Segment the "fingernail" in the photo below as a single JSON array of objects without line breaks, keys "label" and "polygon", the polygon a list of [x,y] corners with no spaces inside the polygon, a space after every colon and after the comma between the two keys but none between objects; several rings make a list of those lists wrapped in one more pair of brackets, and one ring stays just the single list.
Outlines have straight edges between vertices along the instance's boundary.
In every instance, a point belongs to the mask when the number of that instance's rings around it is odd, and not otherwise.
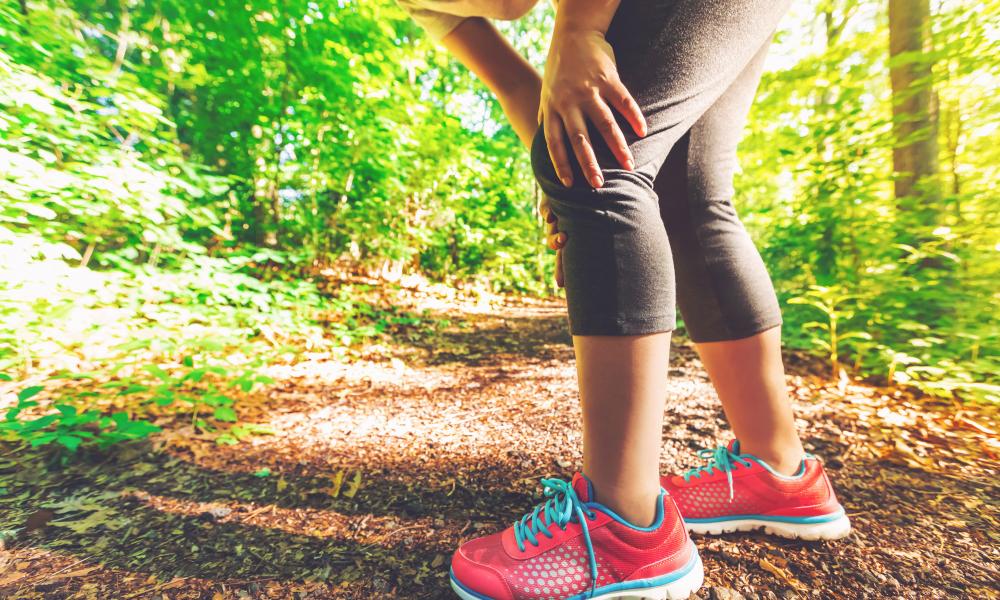
[{"label": "fingernail", "polygon": [[600,187],[603,185],[604,181],[602,176],[600,175],[595,175],[594,178],[594,187]]},{"label": "fingernail", "polygon": [[571,187],[572,183],[572,182],[569,177],[561,177],[560,179],[565,187]]},{"label": "fingernail", "polygon": [[557,240],[559,244],[565,244],[567,237],[565,233],[561,233],[557,236]]},{"label": "fingernail", "polygon": [[626,166],[627,170],[634,170],[635,166],[634,162],[631,158],[626,161]]}]

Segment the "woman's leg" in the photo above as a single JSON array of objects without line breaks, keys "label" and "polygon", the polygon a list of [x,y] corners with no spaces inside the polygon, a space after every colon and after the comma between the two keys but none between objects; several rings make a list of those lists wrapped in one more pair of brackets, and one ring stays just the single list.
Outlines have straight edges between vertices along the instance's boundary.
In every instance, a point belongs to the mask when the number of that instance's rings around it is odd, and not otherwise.
[{"label": "woman's leg", "polygon": [[798,470],[804,453],[796,431],[785,383],[780,344],[780,311],[767,270],[733,207],[733,177],[738,166],[737,146],[763,70],[767,49],[766,44],[725,92],[674,147],[654,183],[672,250],[678,289],[678,303],[686,325],[721,400],[731,426],[744,452],[759,456],[781,473],[792,474]]},{"label": "woman's leg", "polygon": [[790,476],[799,470],[804,456],[804,451],[796,430],[791,405],[787,393],[781,354],[780,325],[746,338],[736,340],[698,343],[696,348],[718,393],[730,424],[743,452],[760,457],[780,473]]},{"label": "woman's leg", "polygon": [[758,529],[794,539],[838,539],[850,533],[850,523],[818,459],[803,454],[786,391],[780,351],[780,310],[765,266],[734,210],[732,179],[737,166],[736,151],[743,123],[751,105],[765,57],[766,47],[762,47],[742,72],[672,149],[655,183],[672,250],[678,289],[678,302],[688,330],[715,385],[738,441],[706,452],[707,465],[678,476],[664,477],[662,483],[678,506],[688,529],[705,534]]},{"label": "woman's leg", "polygon": [[571,330],[574,335],[584,416],[584,473],[593,479],[598,500],[640,523],[649,518],[651,491],[659,488],[657,477],[669,332],[674,328],[674,280],[670,250],[653,187],[654,178],[676,142],[687,132],[730,86],[768,40],[789,2],[730,0],[669,1],[623,0],[607,37],[615,52],[621,76],[646,116],[649,134],[641,139],[628,139],[637,167],[631,172],[618,169],[613,155],[599,140],[594,145],[604,173],[605,186],[591,190],[577,172],[574,187],[564,188],[556,177],[541,131],[531,151],[535,173],[569,239],[563,251]]},{"label": "woman's leg", "polygon": [[583,412],[584,472],[594,483],[598,500],[611,508],[628,521],[640,526],[648,526],[653,520],[660,487],[658,461],[661,445],[663,408],[666,395],[664,383],[669,351],[670,332],[633,336],[579,336],[574,339]]}]

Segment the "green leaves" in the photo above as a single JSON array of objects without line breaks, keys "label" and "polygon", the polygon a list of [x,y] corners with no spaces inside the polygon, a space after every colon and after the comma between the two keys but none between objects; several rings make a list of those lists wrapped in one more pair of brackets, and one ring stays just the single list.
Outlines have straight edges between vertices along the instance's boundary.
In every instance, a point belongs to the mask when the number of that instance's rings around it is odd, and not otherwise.
[{"label": "green leaves", "polygon": [[174,383],[174,379],[165,371],[159,366],[155,364],[148,364],[141,367],[146,371],[153,375],[165,384],[170,384]]},{"label": "green leaves", "polygon": [[220,445],[234,445],[250,437],[258,435],[273,435],[275,432],[270,426],[266,425],[250,423],[243,423],[241,424],[233,425],[228,431],[219,435],[216,439],[216,443]]},{"label": "green leaves", "polygon": [[25,402],[29,399],[33,397],[45,389],[44,386],[31,386],[20,391],[17,396],[19,403]]},{"label": "green leaves", "polygon": [[[996,1],[989,8],[963,0],[951,5],[935,5],[927,31],[934,37],[931,52],[907,54],[902,61],[933,62],[933,77],[923,77],[897,95],[897,100],[933,85],[938,134],[940,176],[951,185],[951,194],[934,193],[933,186],[917,187],[910,196],[896,198],[893,150],[931,132],[927,124],[913,127],[911,136],[898,136],[893,127],[893,92],[888,68],[889,50],[884,3],[869,11],[814,13],[787,20],[776,38],[775,54],[794,58],[794,64],[765,73],[740,149],[742,168],[736,178],[735,204],[757,243],[783,301],[783,340],[793,347],[812,349],[830,359],[835,348],[840,362],[864,374],[899,380],[894,355],[907,354],[927,366],[943,365],[940,371],[905,369],[909,384],[928,386],[932,381],[989,380],[998,369],[1000,298],[983,283],[1000,277],[995,245],[995,172],[1000,145],[968,146],[986,116],[997,114],[998,97],[974,79],[995,69],[997,41],[976,33],[983,25],[969,16],[973,10],[997,10]],[[829,38],[808,54],[795,51],[804,30],[823,20]],[[949,343],[914,346],[906,326],[914,321],[923,324]],[[857,297],[836,299],[806,292],[816,286],[846,290]],[[983,349],[961,333],[988,338],[990,360],[972,360]],[[966,398],[987,397],[971,391],[956,393]]]},{"label": "green leaves", "polygon": [[[387,335],[408,341],[436,326],[434,321],[367,304],[368,287],[327,280],[324,265],[345,263],[367,270],[485,286],[491,290],[551,294],[552,265],[533,212],[536,188],[526,154],[483,84],[426,40],[390,0],[348,3],[335,9],[303,0],[249,4],[228,14],[175,0],[126,2],[131,48],[120,65],[114,51],[123,12],[58,0],[32,4],[30,23],[15,8],[0,10],[0,209],[0,382],[22,377],[37,385],[3,386],[18,396],[0,420],[0,435],[71,452],[153,434],[162,420],[180,419],[223,443],[236,443],[267,428],[238,421],[250,414],[241,399],[272,383],[263,366],[287,353],[363,344]],[[932,22],[934,87],[939,102],[941,166],[950,193],[928,200],[937,223],[904,220],[892,189],[893,134],[884,19],[876,10],[833,15],[832,29],[807,10],[777,36],[783,64],[765,74],[742,147],[736,202],[785,300],[785,340],[824,355],[836,370],[853,369],[964,397],[996,398],[998,332],[995,184],[1000,147],[988,136],[999,100],[984,84],[995,69],[997,44],[964,1],[940,6]],[[546,14],[504,28],[536,64],[544,58]],[[813,52],[801,53],[802,31],[839,32]],[[79,364],[79,372],[48,373],[51,364]]]},{"label": "green leaves", "polygon": [[37,403],[25,400],[20,402],[17,408],[8,411],[5,421],[0,422],[0,432],[5,431],[14,434],[34,447],[56,444],[69,453],[75,452],[84,444],[93,442],[103,446],[112,443],[128,439],[137,439],[159,430],[155,425],[141,421],[131,421],[126,413],[117,413],[109,417],[102,417],[99,411],[95,410],[80,411],[76,406],[59,402],[53,405],[54,412],[34,418],[20,418],[21,411],[37,406]]},{"label": "green leaves", "polygon": [[214,410],[213,415],[217,420],[229,422],[233,422],[237,421],[237,413],[233,408],[226,406],[219,407]]},{"label": "green leaves", "polygon": [[71,435],[57,435],[55,441],[62,445],[71,452],[75,452],[79,446],[83,441],[82,437]]}]

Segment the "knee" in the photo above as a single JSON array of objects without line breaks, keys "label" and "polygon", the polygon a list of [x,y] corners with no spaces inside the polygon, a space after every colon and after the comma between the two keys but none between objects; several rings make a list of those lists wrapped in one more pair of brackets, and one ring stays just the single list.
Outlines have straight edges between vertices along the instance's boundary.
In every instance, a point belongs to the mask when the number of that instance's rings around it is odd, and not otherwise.
[{"label": "knee", "polygon": [[560,230],[567,231],[577,229],[587,223],[598,225],[605,221],[606,210],[603,209],[595,196],[601,193],[587,185],[582,179],[582,174],[578,177],[574,168],[574,186],[566,187],[559,179],[549,153],[548,145],[541,126],[534,137],[530,152],[531,162],[534,176],[544,194],[548,197],[553,211],[560,220]]},{"label": "knee", "polygon": [[[569,188],[565,187],[559,179],[552,161],[543,127],[539,127],[532,141],[530,155],[533,172],[541,188],[548,194],[566,194],[568,189],[579,195],[579,190],[593,191],[571,149],[568,149],[573,183]],[[622,169],[598,131],[590,125],[589,136],[593,151],[602,172],[605,181],[623,178],[628,179],[633,173]],[[652,178],[647,176],[649,185],[652,186]]]},{"label": "knee", "polygon": [[544,129],[540,126],[534,136],[530,150],[530,157],[533,173],[542,191],[551,197],[562,196],[565,188],[559,180],[549,153],[548,145],[544,133]]},{"label": "knee", "polygon": [[571,160],[573,167],[573,184],[569,187],[564,186],[557,176],[542,128],[540,127],[533,140],[530,155],[534,175],[541,189],[550,198],[552,208],[561,221],[565,219],[581,218],[591,221],[607,221],[633,225],[640,223],[644,225],[659,221],[659,212],[657,196],[653,189],[653,179],[644,173],[628,171],[614,168],[603,168],[604,186],[595,189],[589,185],[575,160]]}]

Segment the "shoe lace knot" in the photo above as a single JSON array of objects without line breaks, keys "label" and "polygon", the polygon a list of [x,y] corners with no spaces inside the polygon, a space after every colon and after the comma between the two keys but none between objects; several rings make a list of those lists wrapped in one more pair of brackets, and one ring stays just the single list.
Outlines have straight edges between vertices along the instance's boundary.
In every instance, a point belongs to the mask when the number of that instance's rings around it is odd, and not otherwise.
[{"label": "shoe lace knot", "polygon": [[521,552],[525,551],[527,542],[537,547],[540,543],[539,536],[554,537],[549,528],[553,523],[565,531],[570,522],[580,522],[586,548],[591,578],[591,587],[587,597],[591,596],[595,591],[598,577],[595,553],[590,536],[588,521],[596,518],[596,514],[580,499],[570,483],[559,479],[542,479],[541,481],[546,499],[514,524],[514,533],[516,544]]},{"label": "shoe lace knot", "polygon": [[684,481],[688,482],[693,478],[700,478],[704,475],[710,475],[717,471],[726,473],[729,490],[729,502],[734,501],[734,486],[732,474],[735,465],[740,465],[751,467],[752,463],[738,454],[733,453],[727,446],[716,446],[718,447],[700,449],[697,454],[700,458],[707,459],[707,464],[690,470],[683,474]]}]

